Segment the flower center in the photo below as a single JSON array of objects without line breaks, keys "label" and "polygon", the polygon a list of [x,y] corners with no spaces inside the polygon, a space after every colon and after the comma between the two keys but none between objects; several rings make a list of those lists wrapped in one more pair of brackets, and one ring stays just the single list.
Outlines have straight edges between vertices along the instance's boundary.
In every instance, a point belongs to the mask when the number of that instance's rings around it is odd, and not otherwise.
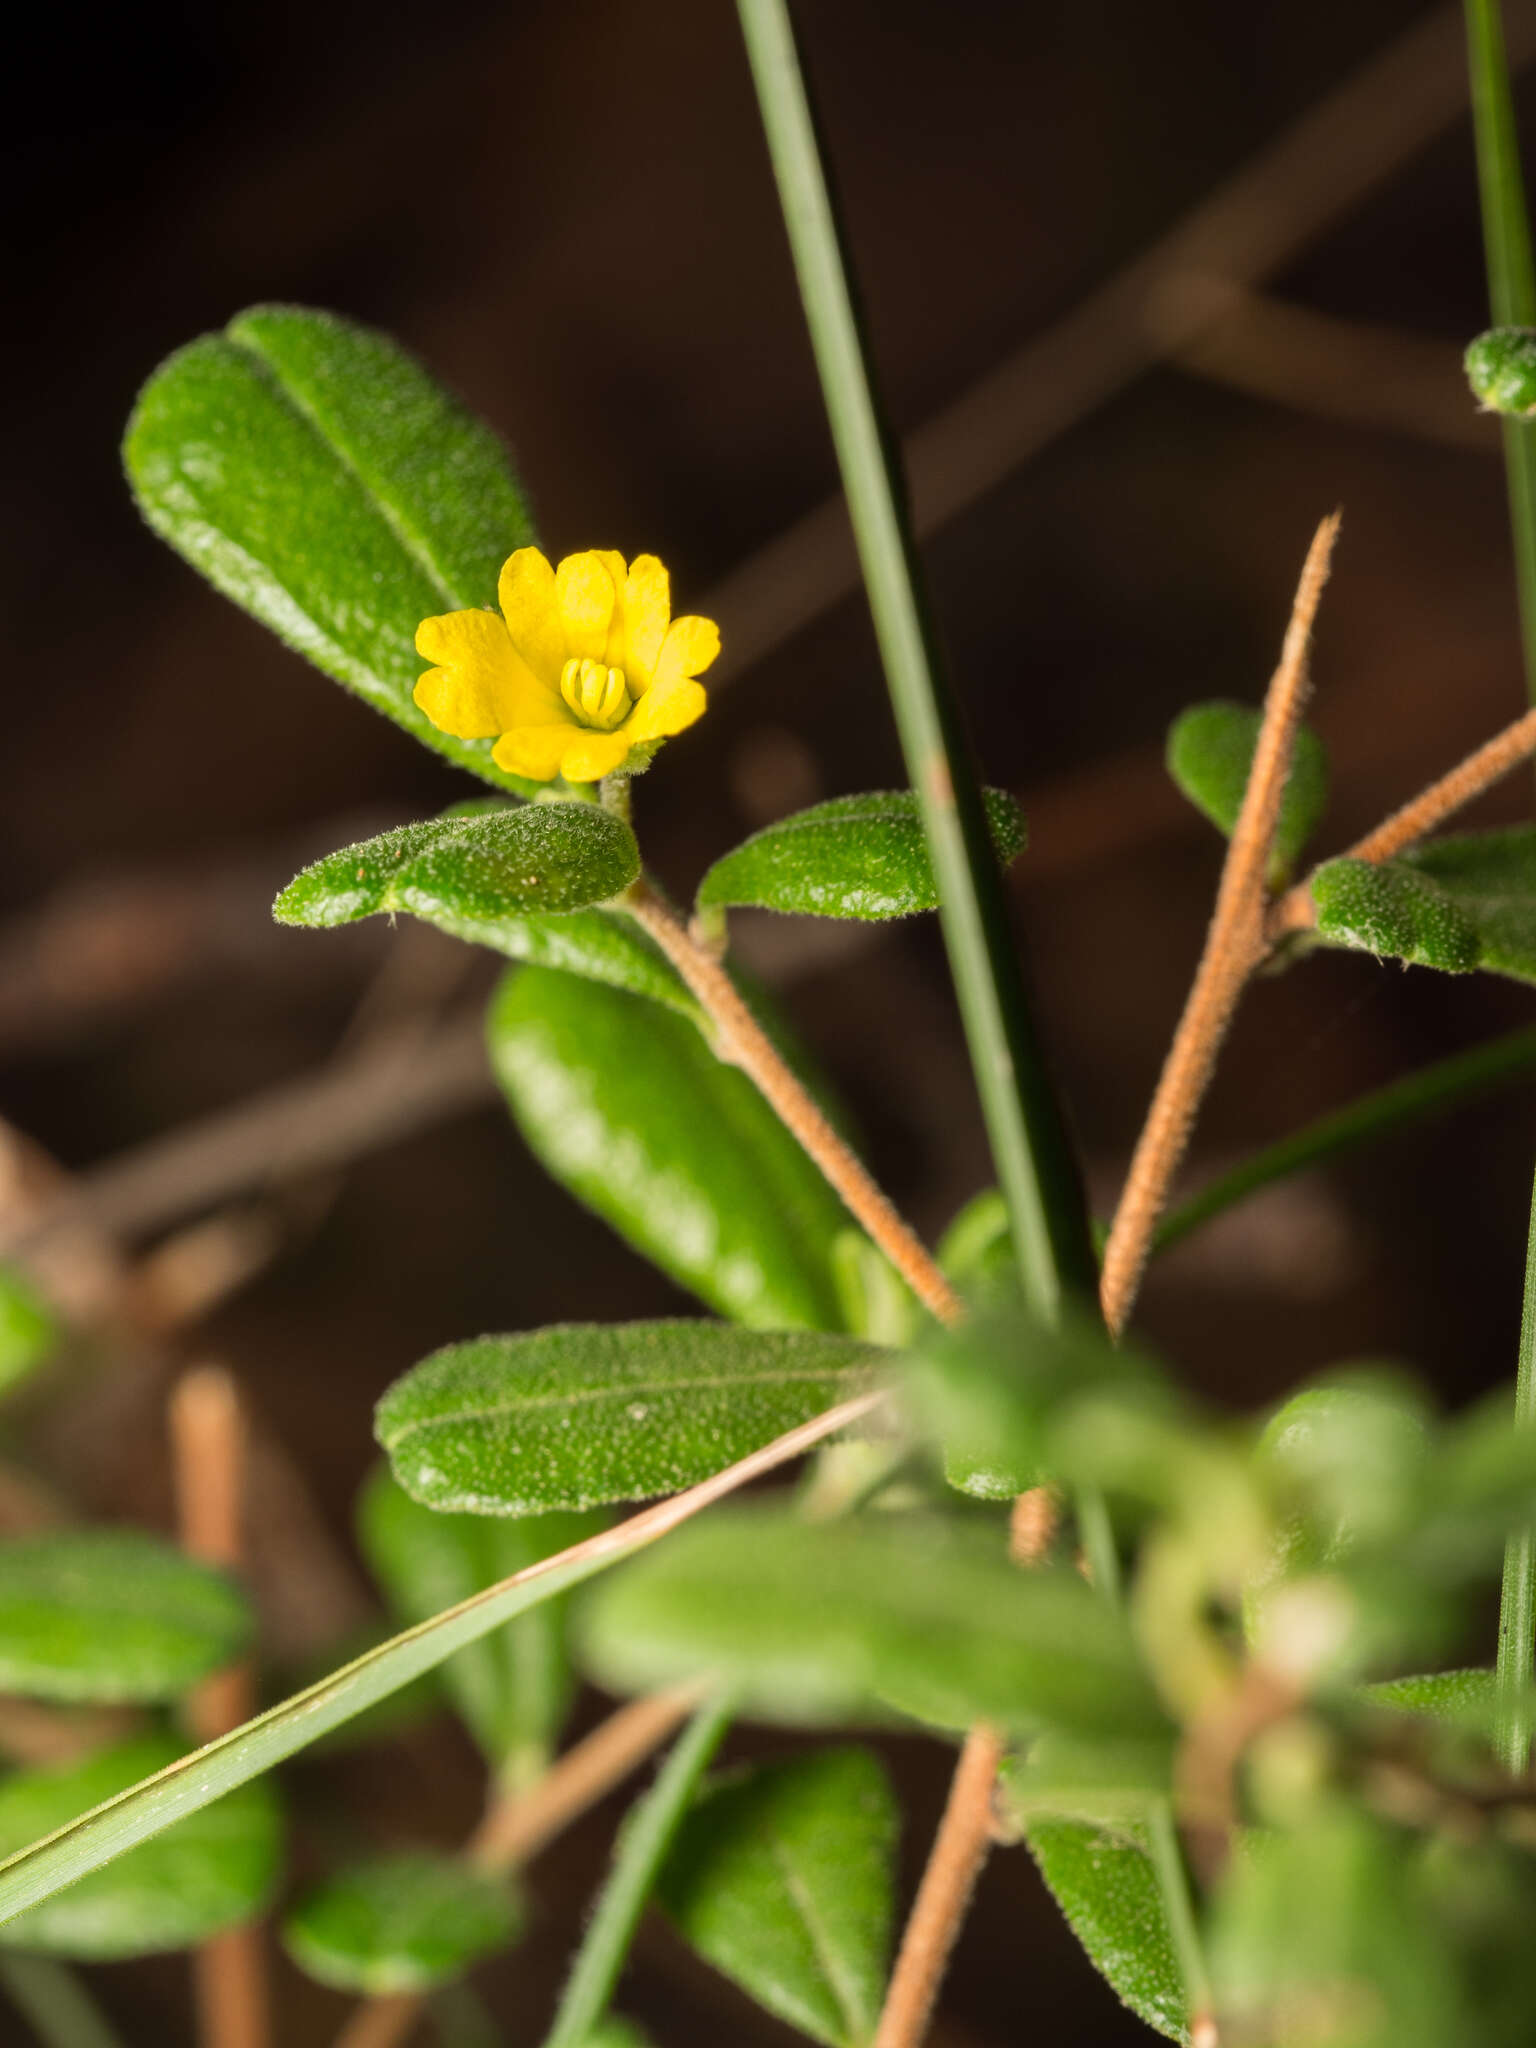
[{"label": "flower center", "polygon": [[634,701],[623,670],[590,658],[572,657],[565,662],[560,679],[560,695],[579,724],[604,732],[611,732],[621,724],[630,712]]}]

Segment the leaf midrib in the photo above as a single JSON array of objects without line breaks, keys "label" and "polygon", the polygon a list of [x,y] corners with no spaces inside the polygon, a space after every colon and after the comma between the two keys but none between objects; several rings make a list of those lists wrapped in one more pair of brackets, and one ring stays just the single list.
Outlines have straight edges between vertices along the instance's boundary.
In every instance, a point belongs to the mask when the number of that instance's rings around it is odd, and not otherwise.
[{"label": "leaf midrib", "polygon": [[770,1855],[779,1868],[783,1884],[804,1925],[819,1967],[841,2011],[849,2041],[857,2042],[860,2038],[860,2013],[853,1990],[838,1960],[835,1948],[823,1925],[813,1896],[798,1872],[788,1846],[777,1831],[769,1828],[768,1845]]}]

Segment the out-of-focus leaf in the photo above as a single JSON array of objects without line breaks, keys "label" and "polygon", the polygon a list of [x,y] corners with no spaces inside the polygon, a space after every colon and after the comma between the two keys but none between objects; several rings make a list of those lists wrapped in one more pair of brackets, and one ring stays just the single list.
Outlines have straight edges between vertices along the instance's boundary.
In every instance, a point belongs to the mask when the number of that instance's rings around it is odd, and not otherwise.
[{"label": "out-of-focus leaf", "polygon": [[879,1761],[864,1748],[818,1751],[780,1763],[747,1766],[719,1777],[706,1787],[686,1819],[658,1882],[659,1901],[691,1945],[767,2009],[829,2048],[859,2048],[871,2038],[880,2012],[894,1905],[893,1861],[900,1818],[895,1797]]},{"label": "out-of-focus leaf", "polygon": [[887,1258],[860,1229],[849,1228],[838,1233],[830,1247],[831,1264],[840,1299],[842,1325],[870,1343],[901,1349],[914,1339],[924,1320],[921,1305]]},{"label": "out-of-focus leaf", "polygon": [[[87,1961],[108,1960],[187,1947],[257,1912],[279,1879],[282,1843],[281,1819],[270,1784],[262,1780],[241,1787],[0,1927],[0,1943]],[[21,1771],[0,1783],[0,1855],[6,1855],[57,1828],[179,1756],[182,1751],[164,1735],[148,1735],[62,1767]]]},{"label": "out-of-focus leaf", "polygon": [[610,2016],[587,2036],[582,2048],[651,2048],[650,2040],[632,2021]]},{"label": "out-of-focus leaf", "polygon": [[632,994],[545,968],[524,968],[505,979],[492,1005],[488,1028],[493,1065],[522,1134],[548,1170],[649,1258],[720,1313],[753,1327],[837,1328],[840,1308],[827,1248],[849,1219],[827,1184],[744,1075],[718,1061],[694,1024]]},{"label": "out-of-focus leaf", "polygon": [[[1218,700],[1190,707],[1176,719],[1168,734],[1166,757],[1168,772],[1184,796],[1228,837],[1236,826],[1262,721],[1261,711],[1234,702]],[[1282,884],[1320,820],[1328,798],[1328,769],[1325,749],[1314,733],[1305,727],[1299,729],[1276,832],[1270,882]]]},{"label": "out-of-focus leaf", "polygon": [[14,1267],[0,1266],[0,1394],[6,1393],[47,1360],[58,1345],[61,1334],[57,1318],[43,1297],[26,1277]]},{"label": "out-of-focus leaf", "polygon": [[382,913],[407,912],[459,938],[501,949],[501,924],[530,912],[556,913],[578,910],[618,895],[639,873],[639,853],[626,822],[597,805],[571,800],[498,808],[467,816],[460,814],[399,827],[330,855],[303,870],[277,897],[273,913],[279,923],[325,928]]},{"label": "out-of-focus leaf", "polygon": [[1023,1753],[1007,1758],[999,1781],[1005,1808],[1022,1829],[1039,1820],[1064,1819],[1112,1827],[1143,1820],[1152,1801],[1170,1794],[1174,1744],[1170,1733],[1147,1737],[1083,1739],[1071,1731],[1056,1729],[1038,1736]]},{"label": "out-of-focus leaf", "polygon": [[1108,1829],[1066,1821],[1036,1821],[1027,1828],[1026,1842],[1047,1884],[1086,1954],[1122,2002],[1158,2033],[1178,2042],[1188,2042],[1185,1991],[1151,1862],[1135,1828]]},{"label": "out-of-focus leaf", "polygon": [[[701,907],[752,905],[784,912],[863,920],[893,919],[936,909],[939,900],[916,797],[911,791],[866,793],[824,802],[768,826],[718,860],[705,875],[696,899]],[[987,790],[985,800],[994,848],[1005,866],[1019,854],[1027,839],[1023,815],[1014,799],[999,790]]]},{"label": "out-of-focus leaf", "polygon": [[1526,982],[1536,981],[1536,826],[1519,826],[1491,832],[1445,837],[1379,865],[1343,858],[1322,864],[1309,881],[1317,915],[1315,938],[1325,945],[1389,956],[1455,973],[1482,968]]},{"label": "out-of-focus leaf", "polygon": [[461,1973],[480,1958],[508,1945],[518,1934],[520,1917],[505,1883],[477,1871],[461,1859],[415,1851],[381,1857],[341,1871],[307,1893],[284,1918],[282,1936],[289,1954],[311,1977],[338,1989],[370,1996],[422,1992]]},{"label": "out-of-focus leaf", "polygon": [[[364,1553],[403,1621],[418,1622],[596,1532],[602,1517],[562,1513],[503,1519],[435,1512],[412,1501],[381,1466],[365,1487],[358,1502],[358,1534]],[[510,1783],[527,1782],[547,1760],[569,1708],[574,1683],[566,1643],[565,1602],[552,1599],[455,1654],[442,1668],[442,1679],[456,1707],[492,1765]]]},{"label": "out-of-focus leaf", "polygon": [[714,1510],[614,1576],[579,1612],[578,1641],[592,1675],[613,1691],[640,1691],[714,1671],[738,1693],[744,1711],[795,1725],[853,1718],[883,1707],[947,1729],[960,1730],[983,1718],[1025,1733],[1056,1725],[1106,1733],[1155,1734],[1164,1723],[1121,1617],[1071,1570],[1020,1573],[1008,1561],[1003,1531],[989,1518],[883,1515],[809,1526],[773,1504],[744,1503]]},{"label": "out-of-focus leaf", "polygon": [[412,699],[424,662],[414,649],[415,630],[424,617],[496,602],[498,572],[507,555],[533,538],[529,515],[501,444],[390,338],[323,312],[268,305],[239,314],[224,332],[201,336],[167,360],[144,387],[128,427],[124,455],[138,503],[149,523],[210,582],[304,655],[429,747],[494,784],[530,795],[538,786],[497,769],[490,741],[463,741],[436,729]]},{"label": "out-of-focus leaf", "polygon": [[1015,1297],[1018,1287],[1018,1273],[1006,1203],[999,1189],[983,1189],[958,1212],[938,1242],[936,1260],[955,1286],[975,1303],[984,1305]]},{"label": "out-of-focus leaf", "polygon": [[1361,1697],[1371,1702],[1424,1716],[1451,1726],[1493,1730],[1499,1707],[1497,1677],[1493,1668],[1469,1668],[1413,1676],[1375,1683],[1362,1689]]},{"label": "out-of-focus leaf", "polygon": [[869,1386],[886,1353],[852,1338],[807,1331],[753,1331],[697,1319],[611,1325],[559,1325],[522,1335],[483,1338],[439,1350],[393,1384],[377,1405],[374,1429],[402,1487],[430,1508],[480,1515],[526,1515],[648,1497],[680,1490]]},{"label": "out-of-focus leaf", "polygon": [[171,1699],[238,1654],[248,1638],[252,1621],[247,1602],[231,1581],[144,1532],[128,1529],[61,1530],[0,1544],[0,1689],[60,1700],[143,1702]]}]

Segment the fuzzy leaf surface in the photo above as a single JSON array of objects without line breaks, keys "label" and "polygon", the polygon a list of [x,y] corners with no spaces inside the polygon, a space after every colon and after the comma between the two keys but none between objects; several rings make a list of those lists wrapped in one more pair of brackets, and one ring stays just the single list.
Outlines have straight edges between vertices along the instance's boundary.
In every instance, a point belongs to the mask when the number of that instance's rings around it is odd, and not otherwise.
[{"label": "fuzzy leaf surface", "polygon": [[476,1515],[531,1515],[646,1498],[680,1490],[867,1387],[888,1353],[852,1338],[815,1332],[749,1330],[697,1319],[610,1325],[558,1325],[522,1335],[485,1338],[445,1347],[395,1382],[376,1406],[375,1431],[401,1486],[429,1509]]},{"label": "fuzzy leaf surface", "polygon": [[294,306],[262,306],[240,314],[221,332],[201,336],[166,360],[141,392],[127,430],[123,454],[136,498],[149,524],[219,590],[302,654],[430,748],[495,785],[529,795],[536,787],[495,767],[489,740],[465,741],[439,731],[413,702],[414,686],[427,665],[414,649],[415,628],[425,617],[495,603],[499,569],[508,555],[534,538],[527,509],[502,444],[390,338],[331,314]]},{"label": "fuzzy leaf surface", "polygon": [[458,1859],[420,1851],[379,1857],[341,1871],[306,1894],[284,1918],[281,1937],[288,1952],[307,1974],[334,1988],[367,1996],[423,1992],[460,1974],[478,1959],[506,1946],[519,1932],[519,1917],[507,1886]]},{"label": "fuzzy leaf surface", "polygon": [[[1,1927],[0,1943],[84,1961],[103,1961],[187,1947],[256,1913],[279,1880],[282,1851],[282,1821],[269,1783],[246,1784]],[[20,1771],[0,1784],[0,1855],[6,1855],[63,1825],[143,1777],[175,1761],[182,1752],[168,1737],[156,1734],[138,1738],[63,1767]]]},{"label": "fuzzy leaf surface", "polygon": [[894,1908],[894,1860],[900,1817],[893,1790],[878,1759],[868,1750],[850,1746],[724,1773],[706,1786],[684,1823],[657,1886],[659,1901],[685,1938],[702,1956],[776,2016],[831,2048],[861,2048],[873,2035],[884,1989]]},{"label": "fuzzy leaf surface", "polygon": [[1150,1860],[1134,1828],[1112,1830],[1070,1821],[1036,1821],[1027,1828],[1026,1841],[1047,1885],[1090,1960],[1122,2002],[1158,2033],[1180,2043],[1188,2042],[1184,1986]]},{"label": "fuzzy leaf surface", "polygon": [[1002,1533],[992,1518],[882,1515],[819,1525],[805,1523],[773,1504],[741,1503],[718,1509],[611,1578],[580,1610],[577,1643],[597,1682],[624,1692],[647,1690],[712,1670],[738,1693],[743,1711],[771,1720],[812,1725],[890,1710],[954,1731],[983,1718],[1024,1733],[1055,1724],[1099,1733],[1156,1734],[1164,1723],[1121,1618],[1071,1570],[1021,1573],[1009,1563]]},{"label": "fuzzy leaf surface", "polygon": [[837,1328],[841,1311],[829,1247],[848,1219],[836,1196],[744,1075],[719,1061],[693,1023],[629,992],[537,966],[507,976],[493,1001],[487,1024],[493,1066],[519,1130],[549,1172],[658,1266],[724,1316],[755,1327]]},{"label": "fuzzy leaf surface", "polygon": [[[1166,766],[1179,791],[1228,838],[1232,836],[1241,807],[1263,718],[1258,709],[1222,699],[1188,707],[1168,730]],[[1292,765],[1281,802],[1269,879],[1274,886],[1284,882],[1321,819],[1328,798],[1328,765],[1324,745],[1308,727],[1298,729]]]},{"label": "fuzzy leaf surface", "polygon": [[1459,973],[1481,968],[1527,982],[1536,981],[1536,827],[1522,826],[1435,840],[1392,861],[1374,864],[1343,858],[1323,864],[1310,879],[1317,916],[1315,935],[1320,943]]},{"label": "fuzzy leaf surface", "polygon": [[51,1699],[105,1702],[148,1702],[172,1699],[239,1653],[248,1638],[252,1621],[247,1603],[232,1581],[154,1537],[132,1529],[61,1530],[0,1544],[0,1689]]},{"label": "fuzzy leaf surface", "polygon": [[[939,899],[916,797],[912,791],[864,793],[818,804],[766,827],[717,861],[705,875],[696,899],[701,907],[751,905],[783,912],[872,921],[898,918],[937,909]],[[1026,841],[1025,820],[1015,800],[1002,791],[987,790],[985,799],[994,848],[1005,866],[1021,853]]]},{"label": "fuzzy leaf surface", "polygon": [[[559,1512],[516,1519],[437,1513],[415,1503],[381,1467],[366,1484],[358,1503],[357,1527],[362,1550],[402,1620],[417,1623],[597,1532],[603,1517]],[[552,1599],[458,1653],[443,1666],[442,1679],[455,1706],[495,1771],[523,1783],[547,1762],[571,1703],[574,1684],[567,1644],[565,1602]]]},{"label": "fuzzy leaf surface", "polygon": [[701,1025],[703,1016],[696,1000],[652,939],[627,914],[594,906],[557,915],[535,914],[502,917],[485,942],[511,959],[564,972],[661,1003]]},{"label": "fuzzy leaf surface", "polygon": [[627,823],[595,805],[573,800],[494,808],[406,825],[342,849],[305,868],[277,897],[273,913],[279,923],[326,928],[383,913],[407,912],[463,939],[505,950],[500,941],[501,922],[530,913],[578,910],[616,895],[639,874],[639,851]]}]

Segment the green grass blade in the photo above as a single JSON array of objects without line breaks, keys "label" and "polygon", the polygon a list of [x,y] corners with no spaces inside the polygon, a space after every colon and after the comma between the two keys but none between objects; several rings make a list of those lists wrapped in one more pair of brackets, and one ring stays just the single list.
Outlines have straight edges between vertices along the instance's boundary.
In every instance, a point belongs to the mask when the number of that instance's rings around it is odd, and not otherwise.
[{"label": "green grass blade", "polygon": [[1382,1088],[1284,1138],[1228,1171],[1164,1217],[1154,1240],[1154,1251],[1165,1250],[1262,1188],[1419,1122],[1512,1084],[1536,1071],[1536,1027],[1525,1027],[1470,1050],[1447,1057]]},{"label": "green grass blade", "polygon": [[1045,1068],[1008,929],[1003,889],[989,839],[980,785],[967,755],[957,704],[938,661],[892,443],[880,417],[869,360],[785,0],[737,0],[883,661],[911,781],[919,799],[940,895],[944,932],[1000,1184],[1010,1211],[1026,1299],[1048,1320],[1069,1288],[1095,1298],[1096,1273],[1077,1163]]},{"label": "green grass blade", "polygon": [[723,1694],[699,1710],[673,1748],[652,1787],[632,1811],[620,1837],[614,1863],[574,1965],[545,2048],[583,2048],[604,2015],[648,1897],[703,1774],[728,1728],[733,1703]]},{"label": "green grass blade", "polygon": [[[1528,1697],[1536,1666],[1536,1530],[1528,1526],[1510,1534],[1506,1544],[1501,1591],[1496,1676],[1500,1704],[1495,1739],[1498,1752],[1511,1773],[1522,1776],[1529,1767],[1532,1731]],[[1534,1190],[1528,1246],[1515,1392],[1514,1426],[1518,1429],[1536,1428],[1536,1194]]]},{"label": "green grass blade", "polygon": [[[1536,278],[1499,0],[1465,0],[1471,97],[1491,313],[1495,325],[1536,327]],[[1505,418],[1502,427],[1528,693],[1536,702],[1536,433],[1527,421]]]}]

